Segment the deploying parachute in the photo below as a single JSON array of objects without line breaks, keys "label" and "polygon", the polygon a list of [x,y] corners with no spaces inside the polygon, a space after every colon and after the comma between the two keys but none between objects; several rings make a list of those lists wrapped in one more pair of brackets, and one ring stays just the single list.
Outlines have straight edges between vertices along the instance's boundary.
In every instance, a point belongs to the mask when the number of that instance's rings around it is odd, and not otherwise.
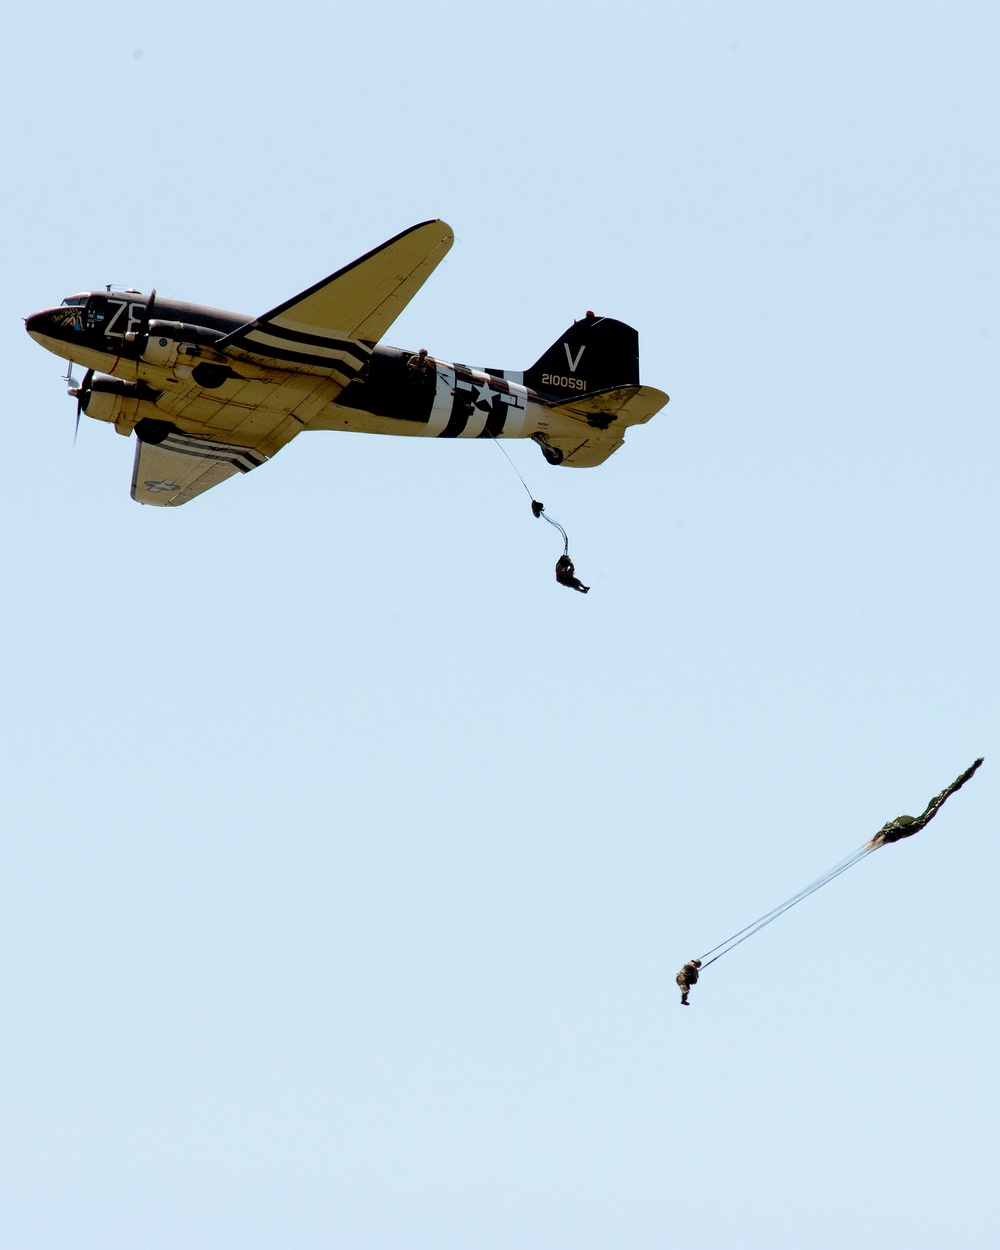
[{"label": "deploying parachute", "polygon": [[700,972],[768,925],[791,908],[855,865],[868,855],[883,846],[911,836],[924,828],[937,813],[948,798],[968,782],[984,761],[981,756],[952,783],[932,799],[919,817],[902,815],[884,825],[870,840],[801,891],[711,949],[700,957],[685,964],[676,978],[682,992],[681,1005],[688,1005],[688,994],[691,986],[698,980]]},{"label": "deploying parachute", "polygon": [[906,815],[902,815],[884,825],[863,848],[866,853],[885,845],[913,835],[924,828],[937,813],[949,797],[956,792],[969,780],[985,760],[981,756],[950,785],[932,799],[921,816],[916,818]]},{"label": "deploying parachute", "polygon": [[531,510],[534,517],[543,519],[559,531],[564,541],[563,553],[559,558],[555,567],[556,580],[559,584],[586,594],[590,588],[584,585],[575,575],[575,566],[569,555],[569,539],[566,531],[560,522],[548,515],[542,502],[535,499],[524,478],[498,440],[494,437],[495,444],[504,455],[521,482],[531,501]]}]

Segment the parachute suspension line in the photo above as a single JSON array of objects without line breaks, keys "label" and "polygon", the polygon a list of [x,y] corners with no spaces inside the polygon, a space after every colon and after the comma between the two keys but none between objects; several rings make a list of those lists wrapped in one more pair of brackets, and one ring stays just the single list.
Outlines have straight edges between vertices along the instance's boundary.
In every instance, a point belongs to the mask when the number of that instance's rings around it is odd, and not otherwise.
[{"label": "parachute suspension line", "polygon": [[501,443],[491,431],[487,431],[494,443],[505,457],[519,479],[527,494],[534,504],[534,498],[523,477]]},{"label": "parachute suspension line", "polygon": [[830,869],[790,898],[784,902],[770,912],[747,925],[716,946],[705,953],[701,958],[704,959],[725,947],[745,933],[754,928],[762,921],[788,905],[793,900],[798,901],[823,885],[841,871],[854,864],[859,856],[860,848],[844,860]]},{"label": "parachute suspension line", "polygon": [[498,438],[492,432],[488,431],[494,443],[505,457],[519,479],[530,499],[533,514],[536,518],[540,517],[556,528],[564,538],[564,556],[568,556],[568,536],[563,526],[545,512],[543,504],[535,499],[525,480]]},{"label": "parachute suspension line", "polygon": [[[707,952],[702,958],[702,971],[711,964],[771,923],[793,907],[858,863],[872,851],[867,845],[859,848],[849,856],[796,894]],[[708,955],[715,955],[709,960]]]},{"label": "parachute suspension line", "polygon": [[752,928],[736,941],[732,942],[708,963],[714,962],[757,933],[796,905],[855,865],[871,851],[862,848],[851,860],[845,863],[809,889],[792,898],[756,923]]},{"label": "parachute suspension line", "polygon": [[[539,503],[538,510],[535,515],[540,516],[558,529],[564,540],[564,556],[568,557],[568,536],[562,525],[557,521],[547,515],[542,507]],[[536,500],[532,502],[534,513]]]}]

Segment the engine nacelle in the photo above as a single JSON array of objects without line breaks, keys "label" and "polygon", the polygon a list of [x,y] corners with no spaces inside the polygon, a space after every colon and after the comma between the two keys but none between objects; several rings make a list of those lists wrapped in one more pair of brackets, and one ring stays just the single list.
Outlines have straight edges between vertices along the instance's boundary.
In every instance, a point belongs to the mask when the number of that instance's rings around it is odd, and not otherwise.
[{"label": "engine nacelle", "polygon": [[137,421],[146,416],[156,416],[155,401],[161,393],[141,382],[136,383],[105,375],[96,375],[78,395],[81,407],[88,417],[114,424],[117,431],[126,435],[130,434]]},{"label": "engine nacelle", "polygon": [[148,336],[141,360],[154,366],[171,369],[176,365],[181,346],[180,336],[175,337],[168,330],[172,331],[175,327],[179,328],[181,323],[167,323],[151,322]]},{"label": "engine nacelle", "polygon": [[[145,344],[140,360],[159,368],[171,369],[176,366],[180,357],[200,357],[203,348],[210,347],[224,336],[222,332],[194,324],[154,319],[149,322]],[[135,342],[144,337],[135,332],[126,335],[126,342]]]},{"label": "engine nacelle", "polygon": [[96,375],[80,397],[81,407],[88,416],[101,421],[115,422],[123,412],[123,408],[127,405],[134,409],[135,405],[139,399],[139,384],[103,375]]}]

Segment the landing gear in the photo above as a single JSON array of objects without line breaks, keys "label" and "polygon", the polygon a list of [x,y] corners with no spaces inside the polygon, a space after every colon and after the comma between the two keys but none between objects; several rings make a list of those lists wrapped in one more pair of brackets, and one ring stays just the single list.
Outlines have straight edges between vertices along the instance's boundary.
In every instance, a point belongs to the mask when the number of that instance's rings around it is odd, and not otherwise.
[{"label": "landing gear", "polygon": [[540,447],[544,457],[549,464],[558,465],[562,463],[564,459],[564,454],[562,450],[549,444],[544,434],[540,433],[535,433],[530,436]]}]

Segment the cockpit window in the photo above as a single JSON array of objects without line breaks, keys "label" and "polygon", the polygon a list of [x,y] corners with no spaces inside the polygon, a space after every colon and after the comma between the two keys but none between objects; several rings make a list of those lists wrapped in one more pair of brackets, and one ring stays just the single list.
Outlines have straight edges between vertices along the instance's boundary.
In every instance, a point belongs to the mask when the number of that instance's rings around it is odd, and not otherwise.
[{"label": "cockpit window", "polygon": [[61,306],[83,306],[87,305],[88,295],[80,295],[64,298],[61,302]]}]

